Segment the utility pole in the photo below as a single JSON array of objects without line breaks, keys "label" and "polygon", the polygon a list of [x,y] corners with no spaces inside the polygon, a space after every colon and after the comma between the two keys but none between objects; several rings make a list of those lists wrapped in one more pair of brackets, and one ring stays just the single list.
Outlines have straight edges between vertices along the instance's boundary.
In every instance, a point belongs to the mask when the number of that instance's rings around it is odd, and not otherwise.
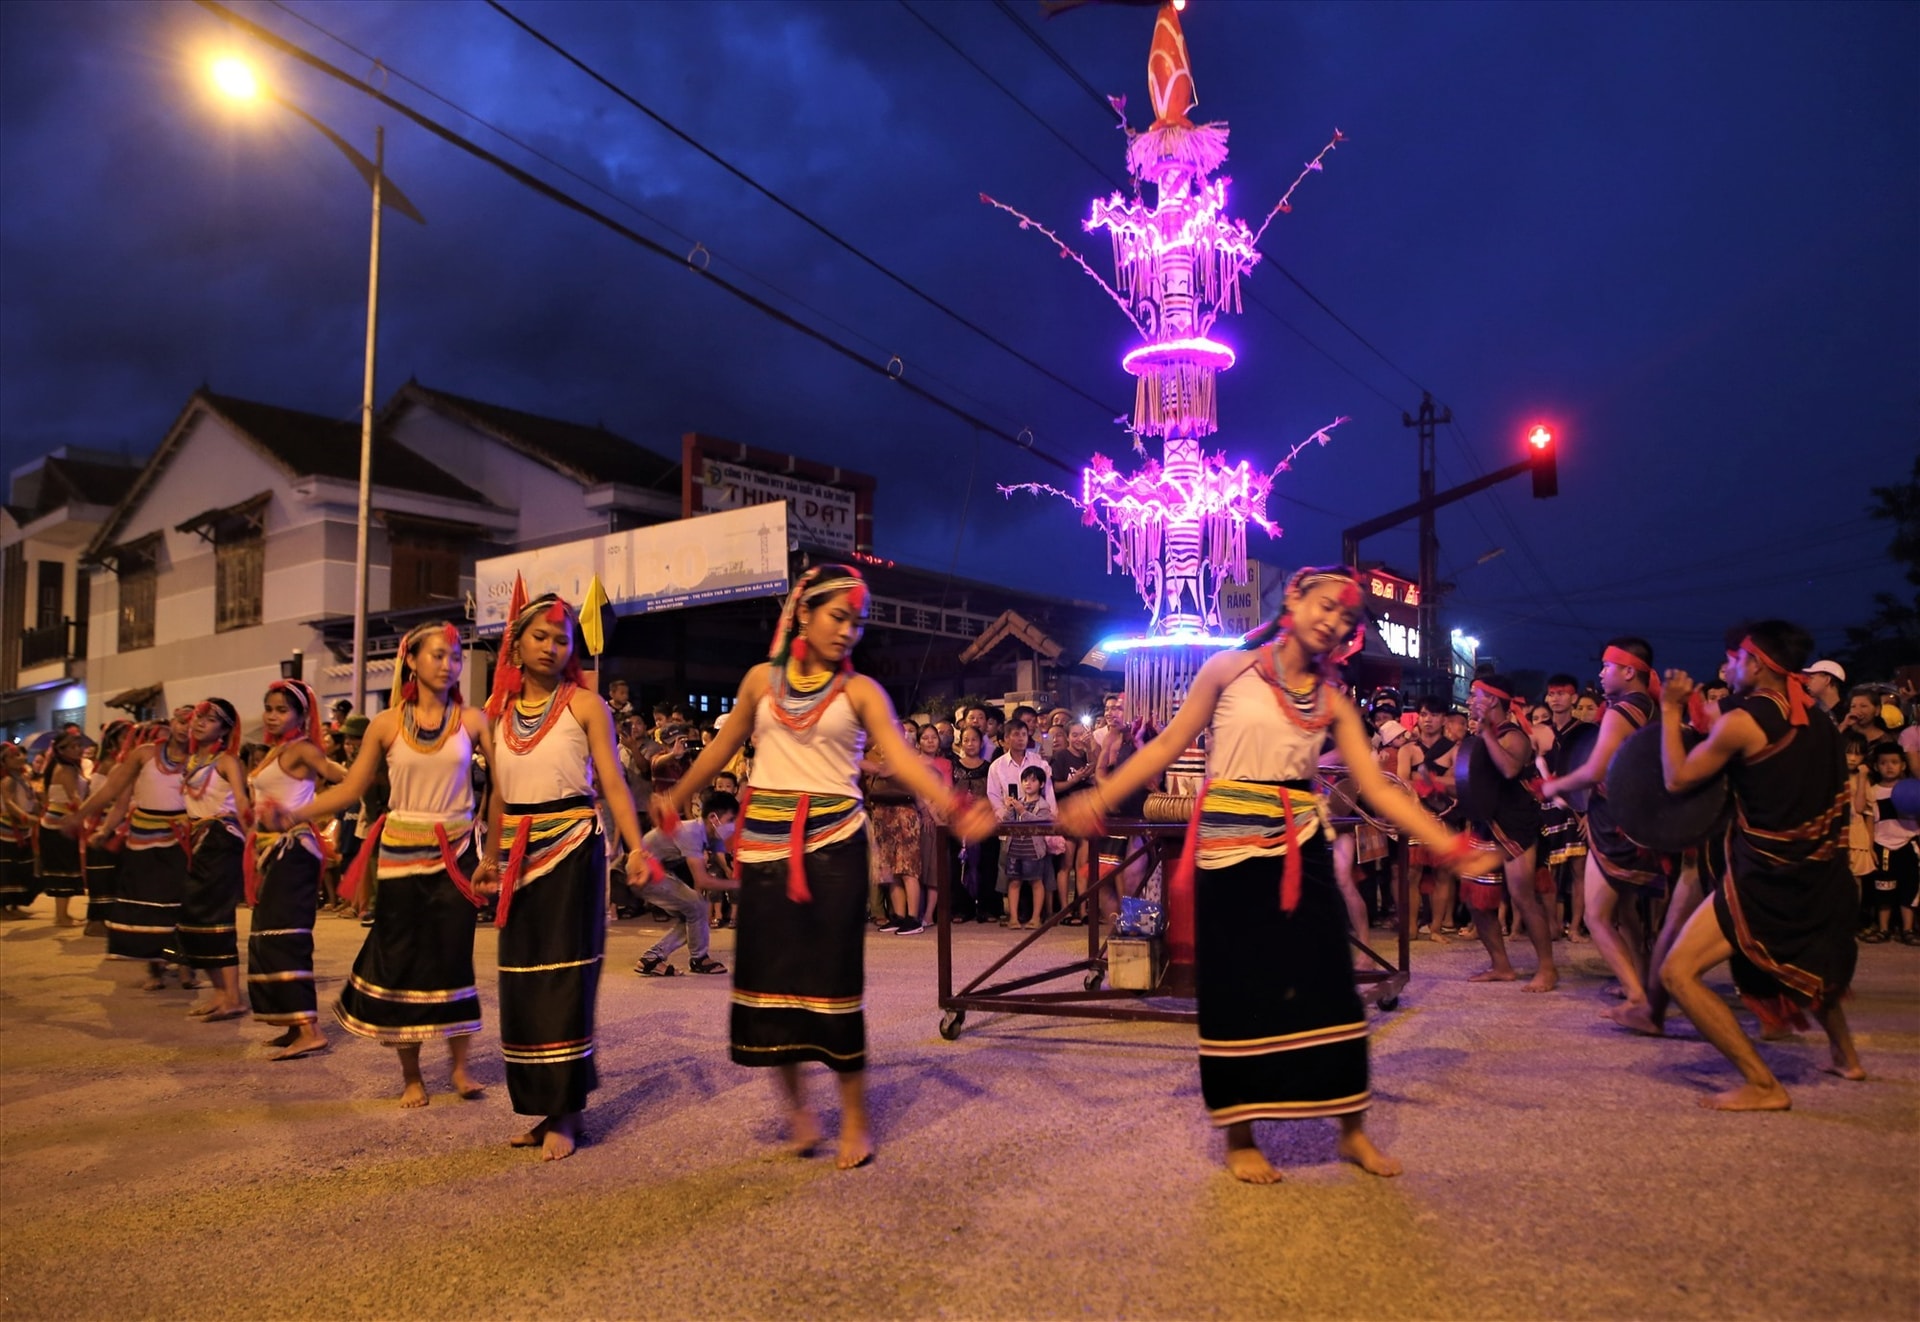
[{"label": "utility pole", "polygon": [[1443,694],[1451,691],[1451,644],[1443,647],[1438,608],[1438,548],[1435,518],[1436,461],[1435,442],[1436,426],[1452,422],[1450,407],[1436,412],[1430,393],[1424,392],[1417,418],[1403,413],[1403,426],[1418,429],[1419,465],[1418,585],[1420,596],[1418,615],[1420,664],[1427,673],[1427,686]]}]

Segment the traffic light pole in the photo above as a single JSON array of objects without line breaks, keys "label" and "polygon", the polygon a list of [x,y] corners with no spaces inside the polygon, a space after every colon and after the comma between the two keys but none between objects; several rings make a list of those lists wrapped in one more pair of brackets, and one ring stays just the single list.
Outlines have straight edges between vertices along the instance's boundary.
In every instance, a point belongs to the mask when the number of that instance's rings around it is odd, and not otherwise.
[{"label": "traffic light pole", "polygon": [[[1423,667],[1446,677],[1450,686],[1451,658],[1447,653],[1445,662],[1435,667],[1429,648],[1440,649],[1437,605],[1434,601],[1436,579],[1428,551],[1431,542],[1434,516],[1438,510],[1515,477],[1530,473],[1535,466],[1533,460],[1522,460],[1473,480],[1437,493],[1431,492],[1431,472],[1422,470],[1423,498],[1342,531],[1342,562],[1357,567],[1359,545],[1363,540],[1419,517],[1422,543],[1421,583],[1421,659]],[[1429,406],[1423,405],[1423,420],[1430,412]]]},{"label": "traffic light pole", "polygon": [[1422,507],[1419,515],[1418,580],[1420,599],[1417,616],[1421,663],[1428,672],[1428,683],[1447,687],[1444,677],[1450,670],[1450,647],[1440,653],[1441,634],[1438,607],[1438,548],[1434,502],[1436,475],[1435,437],[1437,425],[1452,423],[1450,408],[1437,413],[1430,393],[1424,392],[1417,418],[1403,414],[1403,427],[1417,428],[1419,444],[1419,496]]}]

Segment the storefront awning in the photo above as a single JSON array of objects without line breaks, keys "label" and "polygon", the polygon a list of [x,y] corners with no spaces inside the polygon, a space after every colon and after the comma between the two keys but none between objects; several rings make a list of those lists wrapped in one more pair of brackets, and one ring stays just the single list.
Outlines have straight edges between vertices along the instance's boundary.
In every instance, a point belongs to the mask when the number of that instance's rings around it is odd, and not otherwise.
[{"label": "storefront awning", "polygon": [[159,702],[163,692],[162,685],[153,684],[127,690],[107,698],[103,701],[106,707],[133,712],[151,708]]}]

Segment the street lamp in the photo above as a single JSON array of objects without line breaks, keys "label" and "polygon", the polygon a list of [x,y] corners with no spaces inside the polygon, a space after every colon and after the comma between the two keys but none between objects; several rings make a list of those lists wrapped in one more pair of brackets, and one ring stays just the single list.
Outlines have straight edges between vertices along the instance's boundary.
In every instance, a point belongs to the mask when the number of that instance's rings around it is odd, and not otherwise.
[{"label": "street lamp", "polygon": [[264,97],[309,124],[344,155],[371,188],[372,207],[367,323],[364,359],[356,539],[352,698],[356,711],[366,711],[370,507],[380,256],[383,204],[390,202],[393,208],[420,225],[426,221],[402,191],[384,176],[384,128],[376,124],[374,158],[370,161],[330,127],[261,83],[250,65],[233,55],[214,59],[209,71],[215,88],[230,101],[247,102]]}]

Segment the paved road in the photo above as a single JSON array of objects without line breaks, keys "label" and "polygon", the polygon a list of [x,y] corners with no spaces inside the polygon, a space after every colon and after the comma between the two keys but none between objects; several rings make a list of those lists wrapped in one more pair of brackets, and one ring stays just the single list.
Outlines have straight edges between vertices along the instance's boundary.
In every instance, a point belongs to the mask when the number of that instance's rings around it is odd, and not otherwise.
[{"label": "paved road", "polygon": [[[1475,953],[1418,947],[1415,978],[1399,1010],[1376,1021],[1374,1134],[1409,1166],[1404,1179],[1379,1181],[1334,1161],[1330,1121],[1265,1128],[1288,1182],[1262,1190],[1231,1182],[1201,1112],[1188,1029],[977,1014],[955,1044],[936,1036],[932,937],[871,939],[869,1010],[879,1164],[853,1174],[777,1155],[769,1079],[725,1059],[726,978],[640,979],[626,972],[651,936],[635,923],[616,927],[602,1003],[602,1085],[576,1158],[546,1165],[504,1145],[514,1130],[492,1035],[493,935],[477,944],[489,1027],[477,1051],[490,1096],[403,1113],[389,1054],[355,1039],[307,1061],[269,1065],[252,1021],[207,1025],[184,1018],[185,992],[136,992],[137,969],[103,961],[103,944],[36,920],[0,928],[0,1318],[939,1317],[1914,1318],[1920,1290],[1920,948],[1868,947],[1851,1009],[1872,1083],[1849,1085],[1821,1074],[1812,1038],[1768,1049],[1796,1102],[1791,1114],[1728,1117],[1697,1111],[1694,1096],[1729,1076],[1698,1039],[1637,1040],[1597,1021],[1603,970],[1585,946],[1562,993],[1543,998],[1462,982]],[[362,935],[357,923],[321,920],[322,1002],[336,990]],[[964,928],[961,964],[978,968],[1006,939],[998,929]],[[429,1084],[445,1088],[444,1058],[430,1047]]]}]

